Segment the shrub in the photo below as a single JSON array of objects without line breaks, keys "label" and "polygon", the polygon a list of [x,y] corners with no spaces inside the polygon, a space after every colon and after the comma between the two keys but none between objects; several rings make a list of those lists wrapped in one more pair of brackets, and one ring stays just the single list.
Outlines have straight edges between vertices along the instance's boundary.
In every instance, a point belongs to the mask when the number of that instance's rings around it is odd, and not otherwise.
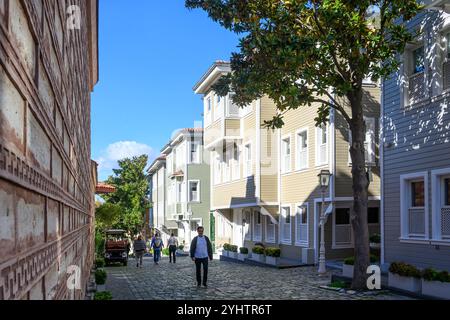
[{"label": "shrub", "polygon": [[103,292],[96,292],[94,298],[94,300],[112,300],[112,296],[111,292],[105,291]]},{"label": "shrub", "polygon": [[181,250],[185,249],[184,248],[184,245],[179,245],[178,249]]},{"label": "shrub", "polygon": [[[347,257],[349,258],[344,259],[344,264],[349,265],[354,265],[355,259],[355,257],[353,256],[351,257]],[[378,261],[378,257],[374,255],[370,255],[370,263],[376,263]]]},{"label": "shrub", "polygon": [[389,272],[402,276],[409,277],[421,278],[421,274],[420,270],[415,267],[415,266],[401,262],[392,262],[389,268]]},{"label": "shrub", "polygon": [[249,251],[248,248],[244,247],[240,247],[242,248],[239,248],[239,252],[242,254],[248,254]]},{"label": "shrub", "polygon": [[379,244],[381,242],[381,238],[380,234],[374,234],[370,236],[370,241],[371,243],[375,243]]},{"label": "shrub", "polygon": [[435,281],[446,282],[450,283],[450,276],[448,272],[449,271],[443,271],[439,272],[431,268],[427,268],[422,272],[422,276],[424,280],[429,281]]},{"label": "shrub", "polygon": [[234,245],[230,245],[229,248],[230,251],[233,252],[238,252],[238,246]]},{"label": "shrub", "polygon": [[223,249],[227,251],[230,251],[230,244],[226,243],[223,245]]},{"label": "shrub", "polygon": [[271,247],[267,247],[266,249],[265,247],[265,255],[271,257],[280,257],[281,253],[281,250],[278,248]]},{"label": "shrub", "polygon": [[105,284],[106,282],[107,274],[105,270],[103,269],[97,269],[95,273],[95,280],[96,284],[101,285]]},{"label": "shrub", "polygon": [[170,252],[169,253],[169,248],[163,248],[162,251],[161,251],[164,256],[169,256]]},{"label": "shrub", "polygon": [[103,268],[105,265],[105,259],[103,258],[96,258],[95,265],[97,269],[99,268]]},{"label": "shrub", "polygon": [[255,246],[252,248],[252,252],[256,254],[264,254],[264,248],[260,246]]}]

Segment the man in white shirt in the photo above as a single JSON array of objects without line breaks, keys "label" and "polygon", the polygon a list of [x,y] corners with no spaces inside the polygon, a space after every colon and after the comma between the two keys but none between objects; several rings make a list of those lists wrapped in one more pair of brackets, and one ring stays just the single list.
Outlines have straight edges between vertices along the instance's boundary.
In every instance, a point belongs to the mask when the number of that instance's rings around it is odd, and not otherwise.
[{"label": "man in white shirt", "polygon": [[[190,249],[190,253],[191,259],[195,262],[196,268],[196,272],[197,286],[200,287],[202,283],[204,287],[207,287],[208,263],[208,259],[213,260],[212,245],[208,237],[203,235],[204,231],[203,227],[199,226],[197,229],[198,235],[192,240]],[[203,281],[201,275],[201,267],[203,264]]]}]

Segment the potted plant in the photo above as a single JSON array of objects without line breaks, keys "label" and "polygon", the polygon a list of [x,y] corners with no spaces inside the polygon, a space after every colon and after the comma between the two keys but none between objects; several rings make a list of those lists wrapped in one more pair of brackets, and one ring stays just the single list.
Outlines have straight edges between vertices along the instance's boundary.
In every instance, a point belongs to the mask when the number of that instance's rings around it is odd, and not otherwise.
[{"label": "potted plant", "polygon": [[107,274],[105,270],[103,269],[97,269],[95,272],[95,280],[97,287],[97,291],[105,291]]},{"label": "potted plant", "polygon": [[234,245],[230,245],[229,248],[229,253],[228,253],[230,258],[237,259],[238,251],[238,246]]},{"label": "potted plant", "polygon": [[[344,260],[342,272],[342,274],[344,277],[353,278],[354,268],[355,257],[352,256],[345,259]],[[378,258],[374,255],[370,255],[370,262],[372,263],[376,263],[378,260]]]},{"label": "potted plant", "polygon": [[111,292],[107,291],[103,291],[105,292],[96,292],[94,296],[94,300],[112,300],[112,296]]},{"label": "potted plant", "polygon": [[278,265],[280,256],[281,254],[281,250],[278,248],[271,247],[267,247],[265,250],[266,259],[266,263],[274,266]]},{"label": "potted plant", "polygon": [[389,268],[388,283],[389,287],[397,288],[398,289],[415,293],[420,293],[421,289],[421,282],[420,280],[421,276],[421,272],[416,267],[406,263],[400,262],[392,262]]},{"label": "potted plant", "polygon": [[223,246],[222,255],[226,257],[229,257],[230,245],[231,244],[225,243]]},{"label": "potted plant", "polygon": [[428,296],[444,299],[450,300],[450,275],[448,271],[437,271],[431,268],[428,268],[423,271],[422,276],[422,294]]},{"label": "potted plant", "polygon": [[239,248],[238,260],[239,259],[241,261],[245,261],[246,258],[248,258],[248,252],[249,252],[248,248],[244,247],[243,247]]},{"label": "potted plant", "polygon": [[252,249],[252,257],[251,257],[253,261],[264,263],[265,259],[264,252],[264,248],[261,246],[254,246]]}]

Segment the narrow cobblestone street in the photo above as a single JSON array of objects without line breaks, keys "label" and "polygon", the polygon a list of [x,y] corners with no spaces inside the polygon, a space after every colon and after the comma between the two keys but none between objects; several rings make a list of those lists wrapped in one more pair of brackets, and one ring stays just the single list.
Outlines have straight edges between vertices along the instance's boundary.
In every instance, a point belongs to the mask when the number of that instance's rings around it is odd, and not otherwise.
[{"label": "narrow cobblestone street", "polygon": [[152,258],[145,258],[143,269],[136,268],[134,259],[130,259],[128,267],[110,266],[106,268],[108,275],[106,289],[112,293],[114,300],[164,300],[168,299],[183,300],[217,300],[226,299],[233,300],[238,299],[249,300],[278,299],[287,300],[291,299],[298,300],[326,300],[330,299],[337,300],[372,299],[405,299],[405,297],[390,294],[382,294],[371,296],[341,293],[319,288],[319,286],[329,284],[331,273],[324,278],[318,276],[315,267],[306,267],[280,270],[272,268],[259,267],[215,260],[210,262],[208,288],[197,288],[195,278],[195,266],[188,257],[179,257],[176,264],[170,264],[167,257],[163,257],[159,265],[154,265]]}]

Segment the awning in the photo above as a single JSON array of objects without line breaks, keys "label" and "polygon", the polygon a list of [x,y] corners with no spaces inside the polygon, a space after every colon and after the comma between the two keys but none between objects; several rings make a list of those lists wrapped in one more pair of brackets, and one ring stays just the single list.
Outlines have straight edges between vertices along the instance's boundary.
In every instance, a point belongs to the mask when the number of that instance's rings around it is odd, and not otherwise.
[{"label": "awning", "polygon": [[261,214],[268,216],[271,220],[273,224],[277,225],[279,224],[277,219],[266,209],[265,210],[264,206],[261,206],[260,209]]},{"label": "awning", "polygon": [[116,189],[114,186],[106,184],[107,183],[101,183],[101,182],[96,185],[96,194],[106,194],[113,193],[117,190]]}]

